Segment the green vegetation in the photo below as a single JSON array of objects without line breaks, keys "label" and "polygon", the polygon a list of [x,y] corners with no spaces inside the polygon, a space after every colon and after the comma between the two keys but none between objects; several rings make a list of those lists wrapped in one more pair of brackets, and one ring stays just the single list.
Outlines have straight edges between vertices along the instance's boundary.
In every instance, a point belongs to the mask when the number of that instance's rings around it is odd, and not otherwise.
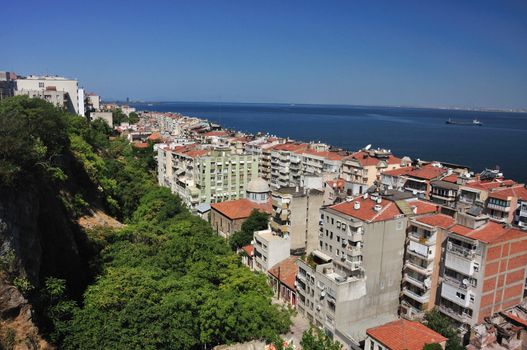
[{"label": "green vegetation", "polygon": [[119,126],[121,123],[125,122],[129,122],[129,119],[126,114],[124,114],[120,108],[116,108],[118,109],[113,110],[112,114],[113,120],[113,126]]},{"label": "green vegetation", "polygon": [[460,350],[465,349],[461,342],[461,340],[455,328],[454,328],[450,319],[439,312],[435,310],[432,310],[425,315],[425,323],[428,327],[442,335],[448,339],[446,345],[446,350]]},{"label": "green vegetation", "polygon": [[235,250],[251,243],[255,231],[263,230],[267,228],[269,219],[269,214],[254,209],[250,215],[247,219],[242,225],[240,231],[236,232],[230,237],[229,242],[232,249]]},{"label": "green vegetation", "polygon": [[131,112],[129,115],[129,123],[131,124],[135,124],[139,121],[139,117],[137,113],[135,112]]},{"label": "green vegetation", "polygon": [[[65,114],[44,101],[17,97],[0,102],[0,183],[5,189],[14,188],[30,181],[39,186],[51,186],[72,220],[96,204],[127,224],[123,229],[98,228],[84,232],[89,251],[84,253],[91,275],[96,277],[79,300],[72,298],[68,290],[69,281],[49,275],[40,286],[33,286],[21,278],[16,279],[18,286],[32,295],[30,299],[36,307],[39,326],[49,340],[63,349],[90,349],[97,348],[120,349],[196,349],[211,348],[219,344],[261,339],[269,340],[287,331],[290,325],[290,312],[271,303],[272,291],[267,285],[265,276],[254,274],[243,266],[224,240],[215,235],[208,223],[191,215],[178,198],[167,189],[158,187],[155,182],[152,146],[146,150],[134,150],[124,138],[108,139],[112,130],[101,121],[87,122],[84,118]],[[260,229],[263,216],[255,214],[242,231]],[[64,159],[70,159],[76,171],[66,168]]]},{"label": "green vegetation", "polygon": [[303,334],[301,342],[302,349],[307,350],[341,350],[342,346],[337,342],[328,337],[323,331],[317,328],[311,328]]},{"label": "green vegetation", "polygon": [[423,348],[423,350],[441,350],[443,349],[441,345],[437,343],[429,343],[431,344],[426,344]]}]

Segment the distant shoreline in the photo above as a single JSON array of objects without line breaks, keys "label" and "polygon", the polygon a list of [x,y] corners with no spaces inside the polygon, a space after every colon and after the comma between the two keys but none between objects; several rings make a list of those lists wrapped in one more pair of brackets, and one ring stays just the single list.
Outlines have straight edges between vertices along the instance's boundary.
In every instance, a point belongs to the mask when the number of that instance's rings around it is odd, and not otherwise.
[{"label": "distant shoreline", "polygon": [[254,106],[258,105],[265,106],[276,106],[299,107],[319,107],[326,108],[330,107],[349,108],[390,108],[413,109],[440,110],[465,111],[478,112],[493,112],[516,113],[527,113],[527,109],[515,109],[493,108],[473,107],[475,108],[463,107],[419,106],[393,105],[362,105],[358,104],[354,105],[350,104],[319,104],[297,103],[250,102],[217,101],[139,101],[135,100],[131,101],[115,100],[104,100],[103,103],[132,104],[151,104],[155,105],[178,104],[192,104],[215,105],[249,105]]}]

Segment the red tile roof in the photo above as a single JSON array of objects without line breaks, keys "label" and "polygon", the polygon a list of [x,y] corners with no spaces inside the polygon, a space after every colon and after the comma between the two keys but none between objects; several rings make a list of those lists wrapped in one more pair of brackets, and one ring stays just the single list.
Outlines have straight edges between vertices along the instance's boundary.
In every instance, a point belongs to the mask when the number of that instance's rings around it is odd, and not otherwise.
[{"label": "red tile roof", "polygon": [[489,197],[505,200],[509,200],[509,197],[513,197],[518,198],[523,200],[527,200],[527,189],[523,186],[525,185],[517,185],[519,186],[505,188],[501,189],[497,189],[489,193]]},{"label": "red tile roof", "polygon": [[292,143],[288,142],[290,143],[280,144],[276,145],[272,147],[272,150],[281,151],[296,151],[303,150],[307,149],[308,145],[309,144],[303,143]]},{"label": "red tile roof", "polygon": [[303,150],[299,152],[298,153],[316,156],[323,158],[325,158],[331,160],[341,160],[345,157],[335,152],[325,151],[307,150]]},{"label": "red tile roof", "polygon": [[[400,210],[394,202],[384,199],[383,198],[380,204],[381,208],[380,212],[373,209],[378,203],[370,198],[365,199],[361,196],[349,201],[344,202],[328,207],[331,209],[360,220],[369,222],[390,220],[395,216],[401,214]],[[360,203],[360,209],[354,209],[355,201]]]},{"label": "red tile roof", "polygon": [[417,215],[421,215],[430,213],[434,213],[438,211],[438,206],[435,204],[421,200],[417,199],[411,199],[406,201],[409,206],[415,206],[417,210]]},{"label": "red tile roof", "polygon": [[247,255],[251,257],[253,256],[254,247],[251,243],[250,245],[247,245],[241,248]]},{"label": "red tile roof", "polygon": [[423,166],[408,173],[408,176],[417,178],[421,179],[430,180],[435,179],[446,173],[448,171],[446,168],[442,168],[434,166],[430,164]]},{"label": "red tile roof", "polygon": [[211,204],[211,208],[222,214],[232,220],[243,219],[249,217],[251,213],[254,209],[268,213],[272,213],[272,206],[270,201],[264,204],[259,204],[251,201],[245,198],[242,199],[234,200]]},{"label": "red tile roof", "polygon": [[154,141],[157,140],[161,139],[161,134],[158,132],[154,132],[156,133],[152,133],[150,136],[149,135],[147,139],[150,140]]},{"label": "red tile roof", "polygon": [[469,181],[464,185],[468,187],[486,191],[496,188],[502,187],[511,186],[516,184],[516,182],[512,180],[495,179],[490,181],[480,180],[473,180]]},{"label": "red tile roof", "polygon": [[373,328],[367,330],[368,335],[378,341],[391,350],[422,350],[426,344],[437,343],[441,343],[447,341],[447,338],[418,322],[401,319]]},{"label": "red tile roof", "polygon": [[360,165],[364,167],[367,166],[373,166],[379,164],[379,162],[384,161],[388,164],[401,164],[401,159],[390,154],[387,158],[378,158],[374,156],[370,156],[367,151],[359,151],[354,153],[350,156],[345,159],[354,159],[359,162]]},{"label": "red tile roof", "polygon": [[455,223],[454,218],[451,217],[447,215],[441,214],[433,214],[435,215],[430,215],[417,218],[416,221],[420,222],[433,227],[439,227],[444,229],[448,229],[450,227]]},{"label": "red tile roof", "polygon": [[506,317],[511,319],[512,320],[521,324],[525,327],[527,327],[527,320],[524,319],[518,316],[513,314],[510,312],[505,312],[502,314]]},{"label": "red tile roof", "polygon": [[136,148],[143,149],[148,148],[149,146],[149,144],[144,142],[134,142],[136,143],[132,143],[132,146]]},{"label": "red tile roof", "polygon": [[527,237],[527,232],[520,231],[520,230],[508,227],[502,224],[490,221],[475,230],[464,226],[458,225],[453,226],[450,230],[451,232],[476,240],[486,243],[495,243],[523,237]]},{"label": "red tile roof", "polygon": [[394,176],[394,177],[404,175],[406,175],[414,170],[414,168],[409,166],[405,167],[403,167],[395,169],[390,170],[386,170],[382,172],[383,175]]},{"label": "red tile roof", "polygon": [[446,176],[440,180],[447,182],[453,183],[457,183],[457,180],[459,176],[458,174],[453,174]]},{"label": "red tile roof", "polygon": [[291,290],[296,290],[295,283],[296,276],[298,271],[298,266],[295,262],[299,257],[295,256],[291,256],[273,266],[268,272],[273,276],[278,279]]}]

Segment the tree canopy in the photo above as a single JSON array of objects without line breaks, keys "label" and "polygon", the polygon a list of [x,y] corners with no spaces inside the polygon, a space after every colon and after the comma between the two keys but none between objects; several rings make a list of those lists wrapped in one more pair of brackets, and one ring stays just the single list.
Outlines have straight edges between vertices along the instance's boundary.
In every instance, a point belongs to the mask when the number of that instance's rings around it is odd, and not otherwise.
[{"label": "tree canopy", "polygon": [[425,323],[428,327],[442,335],[448,339],[446,345],[446,350],[460,350],[464,349],[457,331],[448,317],[442,314],[436,310],[430,310],[425,316]]},{"label": "tree canopy", "polygon": [[229,242],[231,248],[235,250],[251,243],[255,231],[263,230],[268,227],[269,218],[269,214],[258,210],[254,209],[251,213],[249,217],[244,221],[241,227],[241,230],[236,232],[230,237]]},{"label": "tree canopy", "polygon": [[[231,250],[226,242],[214,234],[210,224],[190,214],[179,198],[166,189],[157,186],[152,162],[153,154],[152,147],[144,151],[134,150],[125,138],[109,139],[111,128],[98,121],[89,122],[85,118],[66,114],[42,100],[17,97],[0,102],[0,180],[4,186],[14,186],[22,176],[39,178],[50,170],[38,172],[34,169],[61,168],[62,164],[52,162],[53,157],[68,156],[75,160],[95,192],[81,186],[74,187],[65,206],[87,206],[92,197],[102,200],[107,211],[128,224],[121,229],[95,228],[84,233],[93,251],[88,266],[97,277],[86,290],[81,301],[68,298],[67,282],[48,275],[45,283],[34,292],[41,300],[37,316],[48,323],[43,329],[50,340],[63,349],[88,349],[101,348],[124,349],[202,349],[225,343],[243,342],[254,339],[270,339],[288,331],[291,312],[271,303],[272,292],[264,276],[252,273]],[[267,227],[267,215],[254,212],[241,229],[246,234]]]}]

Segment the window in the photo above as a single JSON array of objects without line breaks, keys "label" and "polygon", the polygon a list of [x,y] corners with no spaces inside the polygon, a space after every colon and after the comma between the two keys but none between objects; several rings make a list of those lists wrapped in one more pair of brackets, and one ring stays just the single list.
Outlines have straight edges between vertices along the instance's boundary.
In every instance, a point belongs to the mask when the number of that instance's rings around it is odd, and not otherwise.
[{"label": "window", "polygon": [[39,82],[39,88],[44,88],[44,82]]},{"label": "window", "polygon": [[465,294],[458,292],[456,292],[456,295],[459,299],[464,300],[465,300],[466,296]]},{"label": "window", "polygon": [[346,230],[347,225],[343,223],[342,222],[342,227],[341,225],[342,230]]},{"label": "window", "polygon": [[469,299],[471,303],[474,303],[475,301],[475,296],[473,294],[469,294]]}]

